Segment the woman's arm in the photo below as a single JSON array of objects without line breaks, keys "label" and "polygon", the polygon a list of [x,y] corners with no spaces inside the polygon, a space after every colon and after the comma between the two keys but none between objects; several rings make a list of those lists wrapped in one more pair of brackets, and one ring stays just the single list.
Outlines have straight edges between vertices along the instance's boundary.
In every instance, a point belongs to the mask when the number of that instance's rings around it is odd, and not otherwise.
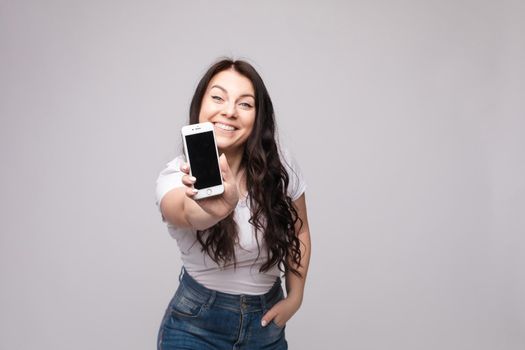
[{"label": "woman's arm", "polygon": [[[300,305],[302,302],[307,273],[309,265],[311,250],[311,244],[305,199],[305,195],[300,196],[294,203],[295,208],[302,222],[302,227],[300,227],[298,222],[295,229],[299,232],[298,237],[301,243],[301,266],[292,265],[303,275],[300,277],[288,271],[286,272],[285,276],[287,295],[287,299],[295,299]],[[290,265],[294,263],[290,261]]]},{"label": "woman's arm", "polygon": [[302,303],[306,279],[309,265],[311,250],[311,245],[305,198],[305,193],[293,202],[299,217],[302,221],[302,226],[297,222],[296,227],[301,245],[301,266],[297,266],[292,261],[288,261],[301,273],[301,278],[289,271],[286,272],[285,277],[287,297],[278,303],[263,316],[262,325],[265,326],[273,320],[277,325],[282,327],[297,311],[300,307]]}]

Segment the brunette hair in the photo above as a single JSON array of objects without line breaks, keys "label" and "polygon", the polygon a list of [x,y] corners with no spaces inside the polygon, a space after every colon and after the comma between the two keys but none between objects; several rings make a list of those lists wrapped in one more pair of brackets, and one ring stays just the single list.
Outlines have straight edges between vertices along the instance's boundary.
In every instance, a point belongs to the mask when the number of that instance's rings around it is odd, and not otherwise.
[{"label": "brunette hair", "polygon": [[[260,272],[264,272],[277,265],[282,272],[290,271],[298,276],[302,276],[295,266],[300,266],[301,257],[300,242],[295,228],[297,222],[301,228],[302,223],[287,192],[289,181],[289,175],[280,158],[275,136],[275,122],[272,102],[262,79],[253,66],[242,60],[223,59],[212,65],[204,75],[197,86],[190,105],[190,124],[198,123],[203,97],[212,78],[221,71],[231,69],[250,80],[254,88],[256,115],[252,132],[246,142],[240,166],[245,169],[246,186],[248,190],[249,206],[251,213],[249,223],[254,227],[260,256],[259,236],[261,232],[267,247],[267,261],[260,267]],[[208,229],[197,232],[197,239],[206,253],[218,264],[226,265],[232,261],[236,267],[234,246],[237,241],[238,231],[232,212],[229,216]]]}]

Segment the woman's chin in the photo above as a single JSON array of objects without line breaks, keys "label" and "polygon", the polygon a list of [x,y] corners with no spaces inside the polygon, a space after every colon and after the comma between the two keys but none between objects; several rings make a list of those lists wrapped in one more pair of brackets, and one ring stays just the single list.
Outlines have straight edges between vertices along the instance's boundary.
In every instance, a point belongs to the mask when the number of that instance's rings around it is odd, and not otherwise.
[{"label": "woman's chin", "polygon": [[219,149],[226,150],[232,147],[233,145],[233,141],[228,138],[216,135],[216,140],[217,146]]},{"label": "woman's chin", "polygon": [[223,153],[235,153],[240,148],[230,142],[226,143],[223,143],[217,142],[218,151],[220,156]]}]

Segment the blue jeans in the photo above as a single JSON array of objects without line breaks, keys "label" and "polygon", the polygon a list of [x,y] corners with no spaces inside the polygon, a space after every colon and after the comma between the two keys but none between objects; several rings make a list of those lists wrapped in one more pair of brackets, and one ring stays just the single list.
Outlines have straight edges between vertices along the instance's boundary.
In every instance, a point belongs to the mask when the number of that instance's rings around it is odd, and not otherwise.
[{"label": "blue jeans", "polygon": [[285,330],[286,326],[280,327],[272,321],[265,327],[260,326],[262,317],[271,307],[284,298],[280,279],[277,279],[270,291],[263,295],[238,295],[223,293],[206,288],[191,277],[183,268],[178,289],[168,306],[160,327],[157,344],[159,350],[204,350],[208,349],[221,350],[263,350],[284,350],[288,348],[285,338]]}]

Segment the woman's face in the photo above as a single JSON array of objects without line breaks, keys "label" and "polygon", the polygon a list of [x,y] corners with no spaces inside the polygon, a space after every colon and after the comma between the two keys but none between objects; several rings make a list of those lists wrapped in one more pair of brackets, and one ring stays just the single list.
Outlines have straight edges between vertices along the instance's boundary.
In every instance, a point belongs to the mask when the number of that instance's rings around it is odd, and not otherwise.
[{"label": "woman's face", "polygon": [[199,122],[210,122],[214,124],[214,129],[218,148],[222,151],[232,151],[243,148],[246,141],[250,135],[254,125],[256,113],[254,88],[250,80],[232,69],[228,69],[215,75],[209,83],[203,98],[199,115]]}]

